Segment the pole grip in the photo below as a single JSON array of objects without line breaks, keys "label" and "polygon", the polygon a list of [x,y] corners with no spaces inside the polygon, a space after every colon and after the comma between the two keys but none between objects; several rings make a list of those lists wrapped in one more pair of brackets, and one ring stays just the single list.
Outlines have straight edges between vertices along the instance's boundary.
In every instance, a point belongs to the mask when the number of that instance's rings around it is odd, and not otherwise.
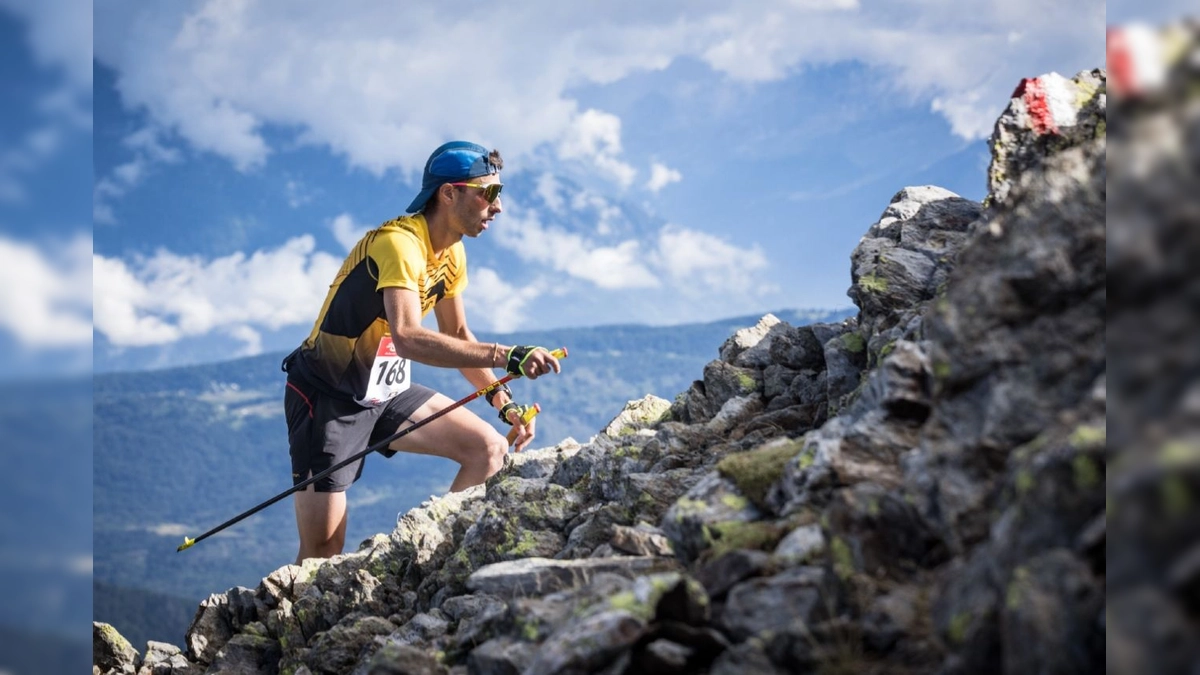
[{"label": "pole grip", "polygon": [[[535,403],[531,406],[526,406],[520,417],[520,424],[528,424],[537,414],[541,412],[540,404]],[[507,434],[506,438],[509,446],[512,446],[519,432],[519,428],[514,424]]]}]

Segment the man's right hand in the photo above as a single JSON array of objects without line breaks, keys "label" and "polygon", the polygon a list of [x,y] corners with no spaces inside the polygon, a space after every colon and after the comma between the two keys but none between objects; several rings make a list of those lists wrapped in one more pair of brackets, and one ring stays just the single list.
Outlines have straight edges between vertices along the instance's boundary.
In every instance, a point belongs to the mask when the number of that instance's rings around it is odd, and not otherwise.
[{"label": "man's right hand", "polygon": [[546,348],[537,346],[514,346],[508,352],[505,371],[513,375],[535,379],[552,371],[557,373],[562,370],[557,358]]}]

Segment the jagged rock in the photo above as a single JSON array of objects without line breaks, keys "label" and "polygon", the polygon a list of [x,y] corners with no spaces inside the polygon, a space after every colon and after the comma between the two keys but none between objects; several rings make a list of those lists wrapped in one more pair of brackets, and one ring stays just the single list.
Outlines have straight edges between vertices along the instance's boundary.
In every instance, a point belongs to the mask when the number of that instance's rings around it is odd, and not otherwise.
[{"label": "jagged rock", "polygon": [[989,202],[993,204],[1005,202],[1016,183],[1025,174],[1042,166],[1048,156],[1106,134],[1107,80],[1105,71],[1097,69],[1079,73],[1070,80],[1054,72],[1039,77],[1023,79],[1015,89],[1008,105],[996,122],[989,142],[992,149],[992,157],[987,174]]},{"label": "jagged rock", "polygon": [[584,560],[555,560],[540,558],[528,558],[484,566],[471,575],[467,581],[467,588],[508,598],[518,594],[543,594],[575,586],[585,585],[597,575],[603,573],[618,574],[629,577],[678,568],[677,564],[673,558],[618,557],[614,558],[596,558]]},{"label": "jagged rock", "polygon": [[775,558],[785,565],[791,566],[814,562],[826,551],[825,537],[820,526],[815,524],[810,524],[798,527],[790,532],[779,542],[773,554]]},{"label": "jagged rock", "polygon": [[[423,612],[415,615],[400,628],[392,631],[389,636],[389,641],[401,644],[422,644],[434,642],[446,635],[449,624],[448,620],[439,609],[432,609],[427,613]],[[380,624],[381,628],[391,629],[390,625],[386,627]]]},{"label": "jagged rock", "polygon": [[233,635],[228,608],[228,597],[224,594],[213,594],[201,603],[185,636],[189,659],[207,664],[212,663],[219,651]]},{"label": "jagged rock", "polygon": [[932,568],[948,558],[947,548],[916,508],[894,491],[873,483],[864,482],[835,492],[825,512],[830,541],[829,547],[834,557],[834,571],[843,578],[855,572],[866,572],[878,578],[889,577],[905,581],[922,569]]},{"label": "jagged rock", "polygon": [[616,524],[613,528],[613,535],[610,542],[614,549],[637,556],[670,556],[674,554],[669,540],[664,536],[659,528],[642,525],[631,527]]},{"label": "jagged rock", "polygon": [[1007,586],[1001,620],[1003,640],[1002,651],[1004,666],[1015,671],[1045,670],[1051,672],[1086,672],[1094,664],[1104,660],[1105,635],[1096,629],[1095,621],[1105,611],[1103,593],[1087,565],[1068,551],[1060,549],[1047,552],[1030,560],[1016,569]]},{"label": "jagged rock", "polygon": [[752,638],[744,642],[738,644],[721,654],[714,664],[710,672],[711,675],[745,675],[750,672],[759,675],[783,675],[786,671],[776,667],[767,654],[761,640]]},{"label": "jagged rock", "polygon": [[548,448],[531,450],[507,455],[508,472],[520,478],[537,479],[544,479],[550,476],[564,460],[579,452],[583,446],[572,438],[568,437],[556,445]]},{"label": "jagged rock", "polygon": [[705,366],[703,380],[695,382],[687,393],[685,408],[681,413],[682,417],[692,423],[707,422],[732,398],[746,396],[755,392],[761,387],[761,373],[756,369],[735,366],[722,360],[714,360]]},{"label": "jagged rock", "polygon": [[449,671],[436,660],[435,656],[421,649],[406,645],[385,644],[370,659],[366,671],[366,675],[445,675]]},{"label": "jagged rock", "polygon": [[630,612],[621,610],[607,610],[573,623],[551,636],[540,646],[528,668],[524,671],[526,675],[552,675],[565,672],[590,672],[606,665],[642,637],[646,629],[645,622]]},{"label": "jagged rock", "polygon": [[941,188],[930,186],[905,188],[896,194],[882,216],[868,231],[852,254],[852,285],[847,293],[861,310],[857,319],[859,333],[865,341],[869,363],[877,362],[891,344],[900,339],[914,339],[921,327],[920,317],[926,305],[936,294],[956,264],[957,252],[967,239],[968,228],[983,214],[980,205]]},{"label": "jagged rock", "polygon": [[[745,352],[759,345],[773,328],[782,322],[772,314],[765,314],[755,326],[742,329],[737,331],[720,346],[719,353],[721,360],[732,364]],[[747,366],[751,364],[737,364]]]},{"label": "jagged rock", "polygon": [[148,641],[145,655],[141,667],[137,670],[138,675],[200,675],[205,670],[198,665],[189,662],[179,648],[173,645],[156,641]]},{"label": "jagged rock", "polygon": [[767,553],[757,550],[735,549],[713,559],[700,567],[697,572],[697,578],[712,598],[721,598],[735,585],[750,577],[759,575],[769,565],[770,557]]},{"label": "jagged rock", "polygon": [[1150,672],[1187,673],[1194,669],[1197,652],[1194,623],[1174,600],[1154,587],[1146,585],[1116,593],[1109,599],[1106,612],[1095,619],[1106,626],[1106,664],[1112,673],[1146,673]]},{"label": "jagged rock", "polygon": [[281,650],[278,642],[268,637],[246,633],[238,633],[230,638],[215,655],[211,664],[204,672],[214,675],[246,675],[251,674],[274,675],[278,673],[281,656]]},{"label": "jagged rock", "polygon": [[648,395],[641,399],[628,402],[622,411],[604,428],[603,433],[615,437],[631,434],[641,428],[649,426],[661,420],[671,408],[671,403],[661,398],[652,395]]},{"label": "jagged rock", "polygon": [[810,625],[836,611],[840,603],[823,567],[801,566],[788,569],[774,576],[754,579],[737,584],[729,591],[720,621],[737,642],[753,636],[762,637],[769,632],[779,631],[797,625]]},{"label": "jagged rock", "polygon": [[876,654],[888,654],[902,637],[920,631],[920,621],[924,621],[929,608],[922,606],[923,600],[920,590],[915,586],[901,586],[874,598],[864,613],[862,624],[864,646]]},{"label": "jagged rock", "polygon": [[843,325],[846,330],[824,341],[823,346],[825,369],[826,398],[829,415],[837,414],[846,404],[845,399],[855,391],[861,382],[863,372],[867,364],[866,341],[857,331],[857,321],[849,318]]},{"label": "jagged rock", "polygon": [[755,394],[744,396],[738,396],[726,400],[719,410],[706,425],[713,433],[726,433],[749,420],[762,410],[764,406],[761,397]]},{"label": "jagged rock", "polygon": [[693,561],[709,548],[716,539],[737,537],[751,522],[761,519],[761,512],[739,491],[734,483],[716,472],[712,472],[695,485],[669,509],[663,518],[661,528],[670,541],[677,556],[685,562]]},{"label": "jagged rock", "polygon": [[93,665],[99,667],[103,673],[126,674],[133,675],[141,662],[140,654],[114,627],[106,623],[93,621]]},{"label": "jagged rock", "polygon": [[694,657],[694,650],[683,645],[663,639],[657,639],[648,644],[635,656],[631,660],[632,667],[640,672],[653,673],[665,675],[677,675],[687,672],[688,661]]},{"label": "jagged rock", "polygon": [[518,675],[526,671],[533,659],[536,647],[530,643],[506,638],[496,638],[482,644],[471,652],[467,660],[468,672],[479,675]]}]

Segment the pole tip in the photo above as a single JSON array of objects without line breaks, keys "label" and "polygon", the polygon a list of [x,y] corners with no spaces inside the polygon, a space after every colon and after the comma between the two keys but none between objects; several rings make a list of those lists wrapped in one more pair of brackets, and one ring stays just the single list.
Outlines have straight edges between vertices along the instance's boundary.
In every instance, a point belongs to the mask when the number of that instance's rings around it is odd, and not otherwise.
[{"label": "pole tip", "polygon": [[195,541],[194,539],[189,538],[185,537],[184,543],[177,548],[177,552],[180,552],[194,545]]}]

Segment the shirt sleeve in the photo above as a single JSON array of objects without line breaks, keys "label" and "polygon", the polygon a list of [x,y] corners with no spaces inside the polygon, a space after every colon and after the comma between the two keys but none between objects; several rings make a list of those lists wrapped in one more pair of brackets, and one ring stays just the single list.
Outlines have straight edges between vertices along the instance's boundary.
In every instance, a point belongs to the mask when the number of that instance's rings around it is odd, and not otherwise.
[{"label": "shirt sleeve", "polygon": [[426,260],[422,243],[418,237],[406,230],[382,230],[368,246],[367,255],[374,264],[376,272],[376,291],[389,287],[398,287],[420,292],[420,281],[426,271]]}]

